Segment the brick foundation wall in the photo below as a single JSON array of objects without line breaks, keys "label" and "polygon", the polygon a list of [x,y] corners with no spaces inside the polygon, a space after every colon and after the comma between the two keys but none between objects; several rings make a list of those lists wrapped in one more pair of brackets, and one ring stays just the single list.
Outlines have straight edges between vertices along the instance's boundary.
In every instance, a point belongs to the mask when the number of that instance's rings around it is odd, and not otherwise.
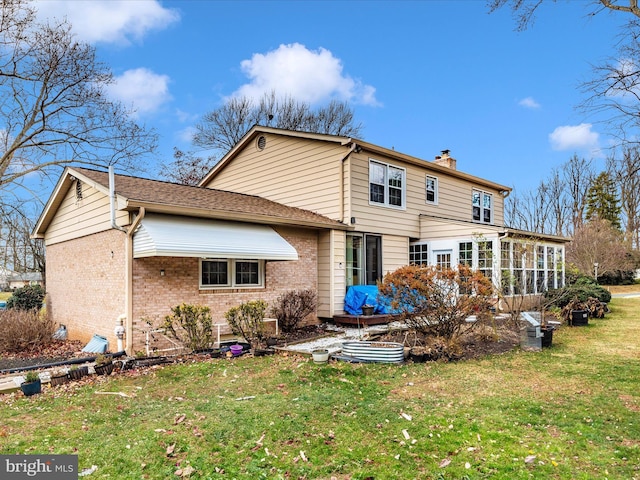
[{"label": "brick foundation wall", "polygon": [[125,250],[126,234],[115,229],[103,232],[52,245],[46,247],[46,269],[47,311],[56,323],[66,325],[70,338],[88,342],[95,333],[104,336],[109,340],[109,349],[114,352],[117,348],[117,341],[113,333],[118,316],[125,313]]},{"label": "brick foundation wall", "polygon": [[[317,289],[318,234],[313,230],[285,227],[278,227],[274,229],[295,248],[300,258],[296,261],[266,261],[266,276],[264,288],[223,290],[199,290],[199,258],[154,257],[135,259],[133,266],[133,297],[134,301],[133,324],[133,351],[141,351],[145,349],[145,330],[149,329],[147,320],[154,326],[159,325],[163,318],[170,313],[172,307],[182,303],[205,305],[210,307],[214,323],[225,323],[224,333],[230,332],[223,314],[232,307],[247,301],[262,299],[271,305],[283,292],[293,289]],[[317,317],[311,316],[306,323],[318,322]]]}]

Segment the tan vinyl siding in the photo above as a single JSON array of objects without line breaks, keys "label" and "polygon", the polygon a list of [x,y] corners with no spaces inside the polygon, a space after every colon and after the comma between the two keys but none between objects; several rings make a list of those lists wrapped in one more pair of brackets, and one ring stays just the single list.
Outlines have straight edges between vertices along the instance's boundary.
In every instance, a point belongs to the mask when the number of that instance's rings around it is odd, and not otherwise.
[{"label": "tan vinyl siding", "polygon": [[455,239],[458,238],[472,238],[480,236],[496,236],[497,228],[484,225],[467,222],[452,222],[445,219],[439,219],[423,216],[421,219],[420,239],[425,240]]},{"label": "tan vinyl siding", "polygon": [[332,231],[333,253],[333,276],[334,284],[333,288],[334,300],[334,314],[342,314],[344,311],[344,299],[346,292],[346,232],[335,230]]},{"label": "tan vinyl siding", "polygon": [[382,237],[383,253],[383,275],[394,271],[399,268],[408,264],[409,260],[409,241],[408,237],[386,235]]},{"label": "tan vinyl siding", "polygon": [[[472,222],[472,192],[477,186],[469,181],[429,170],[429,162],[425,162],[425,168],[383,157],[372,157],[363,154],[351,156],[351,187],[352,208],[350,215],[356,218],[356,230],[377,233],[402,233],[413,238],[421,236],[419,214],[426,214],[464,222]],[[369,204],[369,159],[406,169],[405,181],[406,187],[405,208],[401,209]],[[499,191],[478,187],[478,189],[492,194],[493,202],[493,225],[500,227],[503,223],[504,198]],[[427,174],[438,179],[438,196],[436,205],[426,203],[425,182]],[[483,223],[474,223],[479,228],[485,228]]]},{"label": "tan vinyl siding", "polygon": [[318,239],[318,304],[317,315],[321,318],[331,318],[333,309],[333,297],[332,246],[331,231],[320,231]]},{"label": "tan vinyl siding", "polygon": [[[392,234],[402,233],[408,236],[417,236],[419,231],[418,217],[415,211],[384,207],[369,204],[369,157],[361,153],[361,155],[351,155],[351,215],[356,221],[354,226],[359,231],[382,234]],[[384,158],[376,158],[376,160],[389,163],[395,166],[405,167],[401,164]]]},{"label": "tan vinyl siding", "polygon": [[318,317],[323,318],[331,318],[336,314],[343,314],[345,290],[345,243],[346,236],[344,232],[335,231],[324,231],[319,233],[318,252]]},{"label": "tan vinyl siding", "polygon": [[[76,195],[75,182],[69,189],[48,228],[45,237],[45,245],[51,245],[72,239],[101,232],[111,229],[110,200],[108,196],[84,183],[82,187],[82,198],[78,199]],[[116,211],[116,224],[125,225],[128,221],[128,212]]]},{"label": "tan vinyl siding", "polygon": [[348,152],[347,148],[336,144],[305,139],[301,139],[265,134],[266,146],[263,151],[257,148],[255,142],[251,142],[237,157],[218,173],[206,187],[260,196],[284,204],[313,211],[335,220],[342,220],[341,205],[342,190],[341,183],[343,172],[342,159]]}]

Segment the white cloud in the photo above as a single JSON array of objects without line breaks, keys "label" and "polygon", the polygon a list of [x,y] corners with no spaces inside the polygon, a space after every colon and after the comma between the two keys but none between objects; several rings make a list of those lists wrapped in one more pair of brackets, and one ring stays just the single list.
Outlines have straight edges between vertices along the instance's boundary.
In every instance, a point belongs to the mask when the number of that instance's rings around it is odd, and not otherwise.
[{"label": "white cloud", "polygon": [[572,126],[570,125],[557,127],[549,136],[549,140],[553,149],[558,151],[569,150],[587,150],[594,151],[599,149],[599,134],[592,130],[593,125],[588,123],[581,123],[583,124]]},{"label": "white cloud", "polygon": [[287,95],[297,100],[309,103],[313,105],[330,99],[334,99],[375,106],[379,104],[375,98],[375,88],[343,74],[343,63],[328,50],[321,48],[315,51],[307,49],[304,45],[296,43],[287,45],[281,45],[275,50],[262,54],[254,54],[251,59],[242,61],[241,68],[251,81],[241,87],[231,96],[244,96],[258,99],[265,93],[273,91],[280,95]]},{"label": "white cloud", "polygon": [[197,131],[195,127],[190,126],[178,131],[176,135],[177,139],[184,143],[190,144],[193,140],[193,138]]},{"label": "white cloud", "polygon": [[126,105],[132,105],[137,114],[141,114],[154,112],[162,105],[171,99],[168,86],[170,80],[167,75],[161,75],[144,68],[138,68],[124,72],[121,76],[115,77],[115,82],[107,88],[110,96]]},{"label": "white cloud", "polygon": [[56,0],[37,0],[38,16],[42,18],[56,18],[60,20],[66,17],[73,26],[73,30],[81,40],[91,43],[98,42],[128,44],[133,40],[141,40],[149,31],[162,29],[179,20],[180,16],[176,10],[164,8],[157,0],[102,0],[80,1]]},{"label": "white cloud", "polygon": [[519,101],[518,105],[519,105],[526,108],[533,109],[537,109],[541,107],[541,105],[532,97],[526,97]]}]

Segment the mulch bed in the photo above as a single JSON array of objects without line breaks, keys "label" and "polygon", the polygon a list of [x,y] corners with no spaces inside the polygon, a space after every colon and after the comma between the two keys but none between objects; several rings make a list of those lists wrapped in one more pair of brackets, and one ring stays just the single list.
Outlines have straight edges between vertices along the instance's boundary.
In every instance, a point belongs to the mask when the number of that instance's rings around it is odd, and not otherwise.
[{"label": "mulch bed", "polygon": [[[46,346],[33,351],[27,351],[11,354],[0,354],[0,371],[17,369],[53,363],[71,359],[91,356],[92,354],[81,351],[85,344],[78,341],[68,340],[64,341],[55,341]],[[461,343],[463,351],[461,360],[476,358],[488,355],[505,353],[517,347],[520,341],[519,335],[505,324],[497,325],[496,337],[485,329],[475,329],[462,336]],[[284,345],[313,340],[327,335],[328,332],[325,325],[310,325],[288,333],[281,332],[277,340],[277,345]],[[407,335],[405,331],[398,331],[379,336],[376,340],[402,343],[406,346],[410,346],[416,343],[428,343],[426,339],[417,338],[412,334]]]},{"label": "mulch bed", "polygon": [[91,356],[91,354],[81,351],[84,345],[81,341],[64,340],[66,341],[53,341],[47,345],[34,350],[29,350],[13,353],[6,353],[0,354],[0,371],[16,369],[59,362],[75,358]]}]

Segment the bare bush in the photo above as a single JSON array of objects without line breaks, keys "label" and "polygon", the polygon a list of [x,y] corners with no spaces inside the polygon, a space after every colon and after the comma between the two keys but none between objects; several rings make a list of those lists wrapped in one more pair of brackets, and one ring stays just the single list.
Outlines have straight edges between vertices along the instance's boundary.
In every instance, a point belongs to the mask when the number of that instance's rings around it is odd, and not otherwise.
[{"label": "bare bush", "polygon": [[409,265],[387,274],[378,286],[380,294],[384,302],[389,304],[393,312],[399,314],[410,329],[414,329],[423,334],[450,339],[456,338],[464,328],[470,325],[466,320],[470,315],[479,314],[489,309],[492,304],[493,287],[490,279],[464,265],[460,265],[455,269],[440,269],[433,266]]},{"label": "bare bush", "polygon": [[305,290],[295,290],[289,291],[279,296],[271,310],[271,313],[278,321],[279,328],[286,333],[292,332],[298,328],[303,319],[314,312],[317,306],[317,295],[315,291],[311,289]]},{"label": "bare bush", "polygon": [[55,324],[49,316],[41,314],[34,310],[9,309],[4,311],[0,311],[0,351],[5,352],[33,351],[37,350],[53,341],[53,335],[55,331]]}]

